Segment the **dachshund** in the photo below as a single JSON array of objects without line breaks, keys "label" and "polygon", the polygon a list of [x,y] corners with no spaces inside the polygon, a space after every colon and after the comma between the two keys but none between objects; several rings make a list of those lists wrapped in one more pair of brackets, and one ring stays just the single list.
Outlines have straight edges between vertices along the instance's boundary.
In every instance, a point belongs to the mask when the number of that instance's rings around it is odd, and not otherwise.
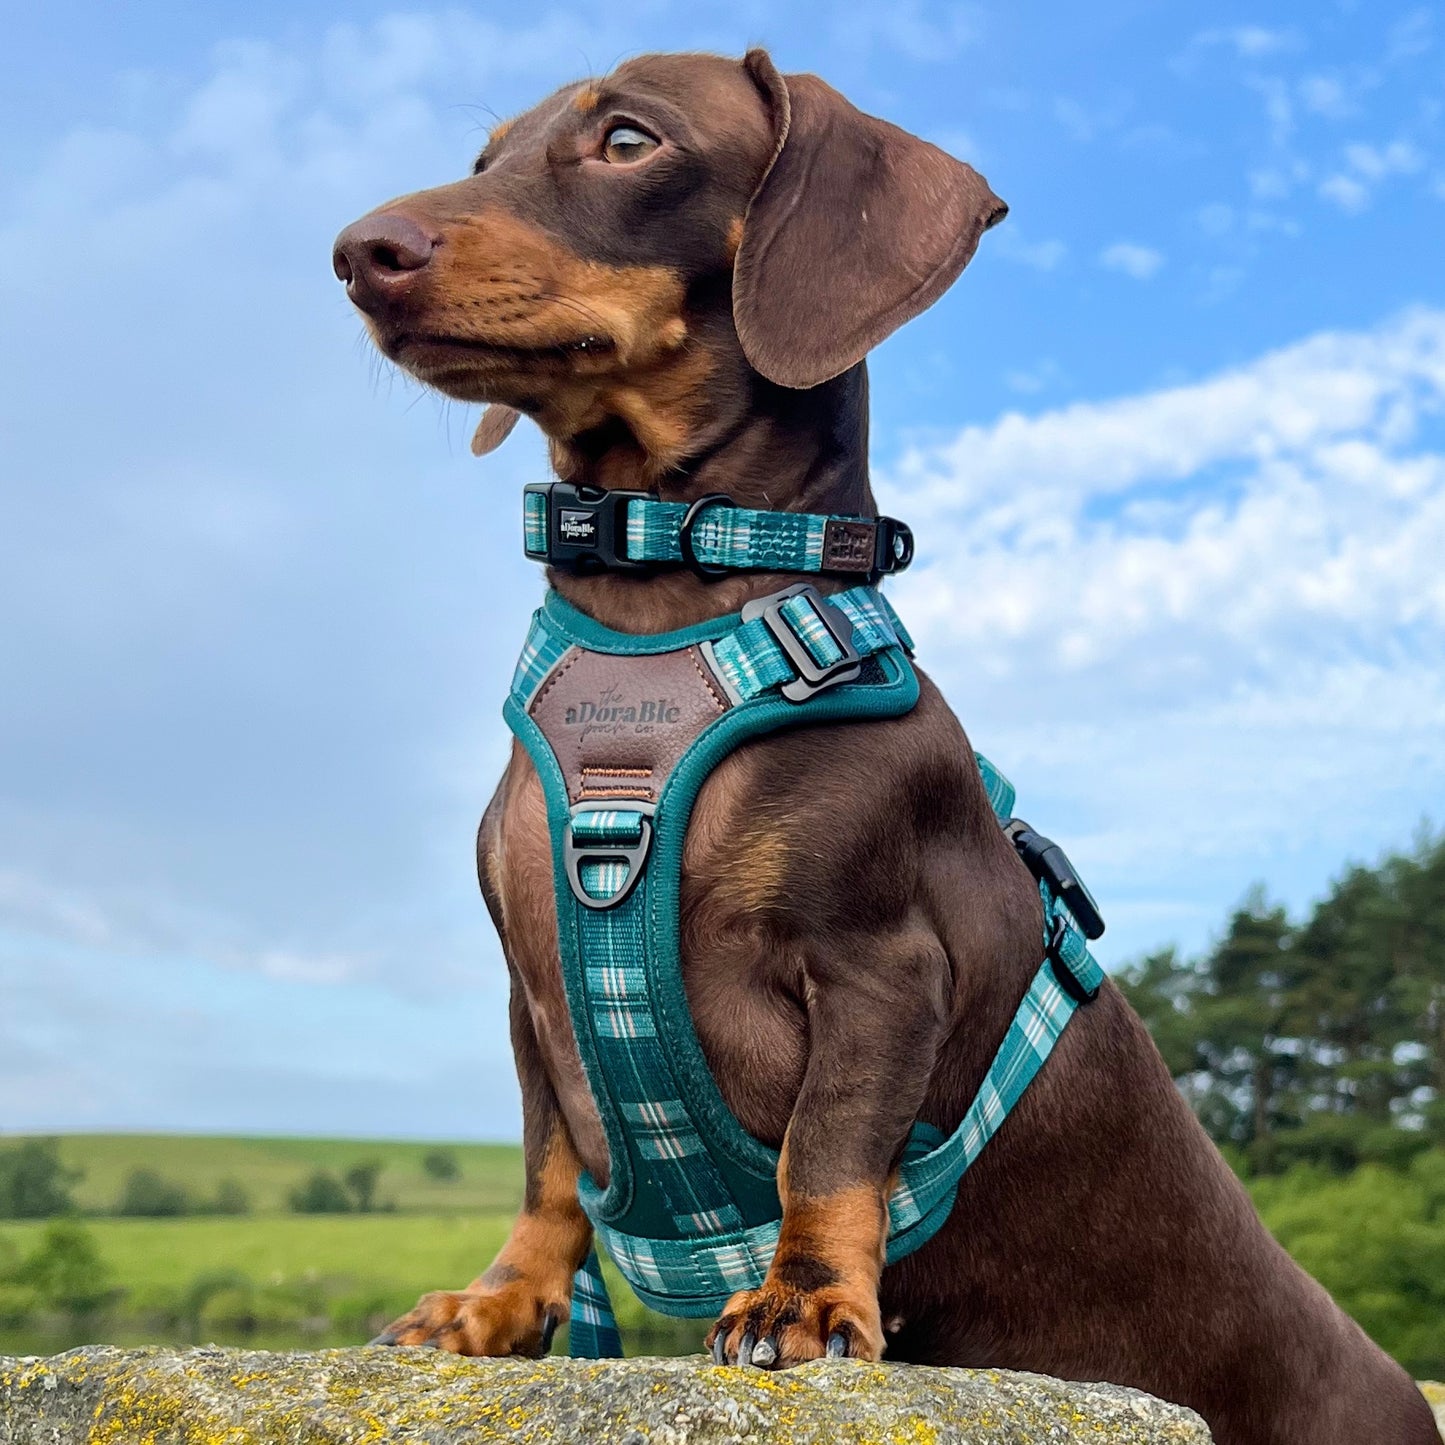
[{"label": "dachshund", "polygon": [[[762,1285],[733,1296],[707,1338],[725,1361],[782,1367],[822,1356],[835,1335],[855,1358],[1016,1369],[1131,1385],[1198,1410],[1223,1445],[1439,1445],[1420,1391],[1282,1250],[1180,1096],[1146,1030],[1111,983],[1076,1018],[1000,1133],[964,1177],[948,1220],[925,1247],[885,1268],[889,1182],[915,1119],[951,1133],[971,1101],[1041,957],[1038,887],[994,818],[967,737],[934,685],[923,675],[918,705],[898,719],[806,726],[752,741],[725,758],[703,785],[686,835],[681,896],[682,981],[705,1059],[738,1122],[780,1155],[781,1237]],[[448,397],[487,405],[473,450],[493,449],[523,415],[542,428],[559,479],[686,502],[720,492],[749,507],[876,516],[868,469],[867,351],[947,290],[1006,209],[976,170],[856,107],[814,75],[781,75],[763,50],[738,60],[703,54],[646,55],[559,92],[493,132],[468,178],[390,201],[341,232],[333,264],[384,356]],[[478,1356],[544,1353],[593,1236],[577,1197],[580,1170],[607,1182],[608,1146],[579,1057],[560,972],[552,858],[541,783],[517,745],[477,839],[480,883],[510,970],[510,1026],[523,1099],[526,1201],[497,1260],[464,1290],[431,1292],[379,1338]],[[653,634],[720,617],[797,579],[763,571],[708,581],[686,570],[584,576],[553,568],[548,581],[573,605],[611,629]]]}]

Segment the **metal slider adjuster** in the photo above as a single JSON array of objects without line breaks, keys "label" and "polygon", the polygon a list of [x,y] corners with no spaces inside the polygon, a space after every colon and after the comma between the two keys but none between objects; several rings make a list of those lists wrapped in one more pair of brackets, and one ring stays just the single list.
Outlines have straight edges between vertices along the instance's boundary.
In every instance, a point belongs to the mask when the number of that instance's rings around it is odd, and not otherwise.
[{"label": "metal slider adjuster", "polygon": [[[652,814],[656,811],[653,803],[624,798],[608,809],[592,803],[575,804],[570,813],[573,820],[586,813],[619,811],[639,813],[639,832],[636,842],[589,839],[582,842],[575,837],[573,823],[569,820],[563,840],[563,853],[565,873],[575,897],[587,908],[603,911],[622,902],[640,881],[653,836]],[[626,862],[628,872],[618,889],[606,897],[596,897],[586,891],[580,871],[584,863],[613,863]]]},{"label": "metal slider adjuster", "polygon": [[[856,679],[860,675],[862,659],[853,642],[853,625],[846,615],[831,603],[812,584],[802,583],[747,603],[739,614],[743,624],[761,619],[799,675],[780,689],[782,696],[790,702],[801,703],[827,688]],[[796,597],[805,598],[842,655],[830,664],[820,665],[782,612],[783,604]]]}]

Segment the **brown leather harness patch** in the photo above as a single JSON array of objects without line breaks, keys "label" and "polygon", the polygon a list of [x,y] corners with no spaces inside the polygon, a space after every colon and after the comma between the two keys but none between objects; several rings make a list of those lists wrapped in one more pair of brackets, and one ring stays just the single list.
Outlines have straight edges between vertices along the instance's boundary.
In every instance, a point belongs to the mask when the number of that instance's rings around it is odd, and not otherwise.
[{"label": "brown leather harness patch", "polygon": [[615,656],[576,649],[565,655],[529,706],[529,713],[544,734],[564,774],[569,801],[637,799],[654,803],[670,774],[697,735],[728,708],[728,702],[710,676],[698,648],[688,647],[677,651],[636,657]]}]

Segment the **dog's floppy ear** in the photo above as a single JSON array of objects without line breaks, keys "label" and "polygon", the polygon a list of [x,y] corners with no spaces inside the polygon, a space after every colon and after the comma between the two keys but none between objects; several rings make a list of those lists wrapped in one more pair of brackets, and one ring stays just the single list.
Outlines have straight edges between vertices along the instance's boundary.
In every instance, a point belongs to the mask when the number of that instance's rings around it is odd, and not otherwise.
[{"label": "dog's floppy ear", "polygon": [[748,363],[773,382],[793,388],[813,387],[845,371],[894,330],[937,300],[972,258],[982,232],[1003,218],[1007,209],[976,171],[927,142],[859,110],[815,75],[781,76],[764,50],[751,50],[743,63],[769,104],[775,131],[775,156],[747,211],[733,276],[733,310],[737,332]]},{"label": "dog's floppy ear", "polygon": [[520,413],[511,407],[498,403],[488,404],[482,415],[471,442],[471,450],[475,456],[481,457],[496,449],[510,435],[520,418]]}]

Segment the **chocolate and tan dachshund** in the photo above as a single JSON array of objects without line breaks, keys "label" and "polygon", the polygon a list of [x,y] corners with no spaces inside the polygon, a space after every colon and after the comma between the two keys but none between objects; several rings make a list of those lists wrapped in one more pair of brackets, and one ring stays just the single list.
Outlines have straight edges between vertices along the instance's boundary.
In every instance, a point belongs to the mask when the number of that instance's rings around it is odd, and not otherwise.
[{"label": "chocolate and tan dachshund", "polygon": [[[889,1178],[915,1118],[951,1132],[969,1103],[1040,960],[1040,894],[991,812],[967,737],[927,677],[916,709],[898,720],[808,726],[745,744],[707,778],[689,827],[682,880],[683,980],[701,1044],[726,1101],[746,1131],[780,1151],[781,1240],[762,1287],[733,1296],[708,1338],[735,1362],[746,1337],[772,1343],[776,1368],[819,1357],[836,1333],[856,1358],[1013,1368],[1135,1386],[1199,1410],[1222,1445],[1439,1445],[1429,1411],[1413,1383],[1285,1256],[1181,1098],[1143,1026],[1111,984],[1079,1014],[1005,1126],[964,1178],[950,1219],[921,1251],[884,1268]],[[488,405],[473,449],[489,451],[523,414],[542,428],[561,479],[685,500],[722,491],[746,507],[877,515],[869,481],[866,352],[948,289],[1005,208],[974,169],[857,108],[813,75],[781,75],[764,51],[736,60],[701,54],[641,56],[600,79],[570,85],[494,132],[467,179],[388,202],[340,234],[333,263],[383,354],[446,396]],[[477,840],[480,882],[511,971],[510,1025],[523,1096],[526,1184],[524,1208],[496,1261],[466,1289],[428,1294],[380,1338],[482,1356],[545,1352],[592,1238],[575,1189],[581,1167],[605,1183],[609,1154],[574,1042],[559,966],[552,863],[541,784],[517,745]],[[706,581],[682,569],[649,576],[552,574],[565,599],[614,630],[657,633],[730,612],[797,579],[769,573]]]}]

